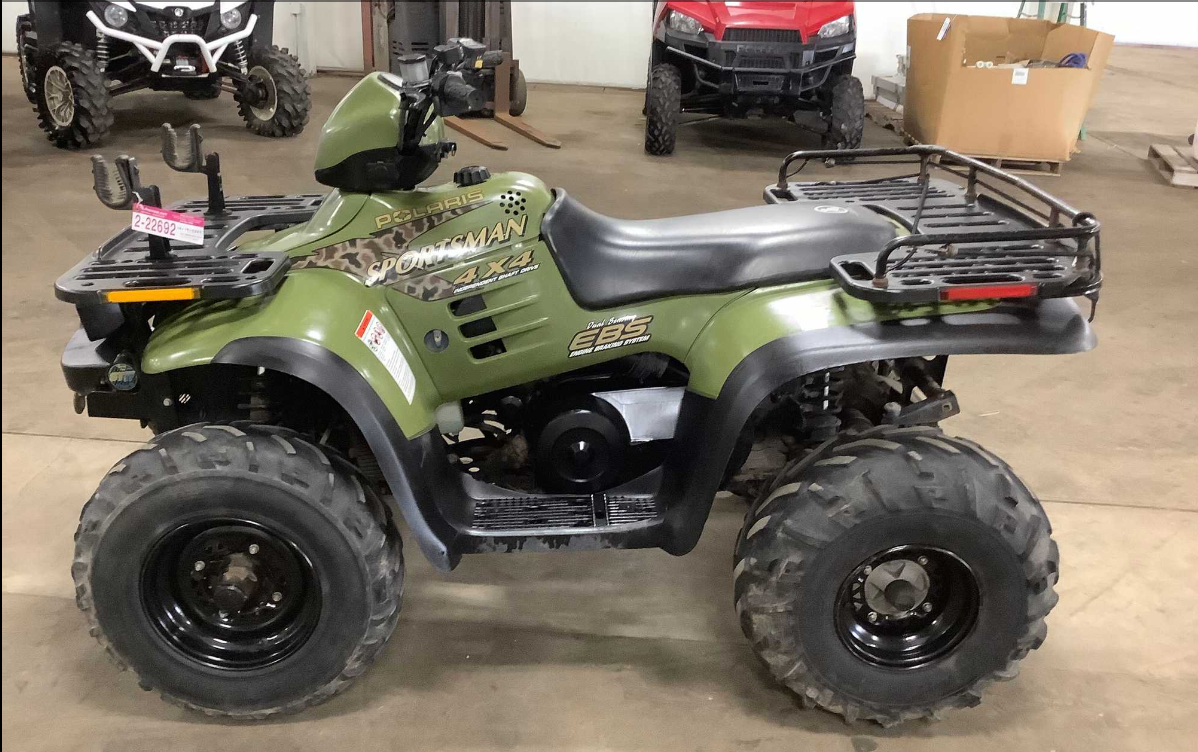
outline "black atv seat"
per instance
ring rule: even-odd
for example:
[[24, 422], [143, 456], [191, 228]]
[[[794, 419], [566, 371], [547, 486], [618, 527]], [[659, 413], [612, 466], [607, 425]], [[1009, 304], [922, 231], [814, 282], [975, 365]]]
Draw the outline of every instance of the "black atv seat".
[[648, 220], [626, 220], [607, 217], [589, 209], [556, 188], [555, 197], [542, 222], [541, 230], [573, 297], [587, 309], [600, 309], [671, 296], [714, 293], [830, 277], [829, 262], [836, 256], [880, 249], [897, 234], [894, 223], [863, 207], [832, 203], [800, 202], [758, 206], [687, 216]]

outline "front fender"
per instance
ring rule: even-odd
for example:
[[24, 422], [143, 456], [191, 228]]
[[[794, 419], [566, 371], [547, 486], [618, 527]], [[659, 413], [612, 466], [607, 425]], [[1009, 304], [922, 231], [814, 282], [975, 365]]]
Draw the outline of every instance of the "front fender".
[[[142, 357], [142, 370], [149, 374], [214, 363], [256, 366], [290, 374], [322, 390], [335, 400], [358, 426], [376, 458], [398, 506], [422, 551], [436, 567], [448, 571], [458, 562], [449, 545], [455, 533], [433, 505], [434, 494], [422, 474], [428, 462], [428, 440], [435, 425], [434, 411], [441, 399], [416, 352], [378, 288], [365, 288], [358, 280], [342, 272], [326, 269], [294, 270], [277, 293], [270, 297], [194, 304], [156, 327]], [[411, 370], [415, 385], [409, 397], [385, 365], [357, 335], [366, 311], [381, 321]]]

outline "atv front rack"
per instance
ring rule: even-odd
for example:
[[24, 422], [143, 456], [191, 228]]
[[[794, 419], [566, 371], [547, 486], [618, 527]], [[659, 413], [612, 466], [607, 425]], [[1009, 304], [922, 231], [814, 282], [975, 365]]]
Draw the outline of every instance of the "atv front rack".
[[[147, 235], [127, 227], [59, 278], [55, 285], [56, 297], [78, 305], [170, 299], [183, 300], [240, 298], [272, 292], [281, 282], [291, 263], [290, 258], [282, 252], [236, 252], [233, 244], [246, 232], [281, 229], [309, 220], [324, 197], [318, 194], [238, 197], [227, 199], [222, 215], [205, 215], [204, 242], [202, 246], [174, 242], [168, 259], [150, 258], [150, 241]], [[175, 211], [203, 216], [209, 205], [207, 201], [199, 199], [181, 202], [169, 208]]]
[[[1006, 298], [1040, 298], [1084, 296], [1096, 303], [1102, 280], [1099, 221], [1089, 212], [1081, 212], [1026, 181], [990, 165], [937, 146], [920, 145], [901, 148], [796, 151], [783, 160], [777, 183], [764, 189], [767, 203], [798, 201], [862, 206], [892, 220], [906, 232], [882, 247], [836, 257], [831, 262], [831, 273], [847, 293], [872, 302], [904, 304]], [[813, 159], [833, 166], [842, 161], [858, 166], [882, 164], [918, 164], [918, 172], [856, 181], [790, 182]]]

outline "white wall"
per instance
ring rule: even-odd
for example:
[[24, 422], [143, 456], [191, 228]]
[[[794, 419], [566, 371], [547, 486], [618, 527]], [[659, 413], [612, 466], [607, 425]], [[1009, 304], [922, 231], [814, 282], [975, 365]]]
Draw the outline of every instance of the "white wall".
[[513, 49], [527, 78], [534, 81], [619, 86], [644, 88], [650, 47], [653, 2], [512, 2]]
[[[320, 69], [362, 70], [362, 49], [360, 3], [345, 1], [341, 2], [276, 2], [274, 43], [287, 48], [299, 56], [304, 66]], [[27, 11], [27, 2], [4, 0], [2, 7], [2, 50], [6, 53], [15, 51], [15, 17]], [[296, 17], [292, 13], [298, 9], [305, 15], [305, 33], [301, 36], [297, 29]]]

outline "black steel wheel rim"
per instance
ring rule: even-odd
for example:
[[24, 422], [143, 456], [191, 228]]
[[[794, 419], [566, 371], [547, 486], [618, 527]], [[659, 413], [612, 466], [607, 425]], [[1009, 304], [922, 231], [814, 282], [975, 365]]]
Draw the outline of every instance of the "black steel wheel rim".
[[183, 525], [161, 537], [143, 560], [140, 582], [141, 605], [157, 632], [173, 647], [188, 658], [212, 667], [239, 670], [262, 668], [289, 657], [307, 641], [321, 616], [320, 590], [312, 563], [295, 544], [260, 524], [245, 520], [224, 518]]
[[925, 666], [948, 655], [972, 630], [977, 621], [981, 598], [977, 580], [971, 568], [955, 554], [940, 548], [910, 545], [892, 548], [878, 553], [858, 565], [839, 588], [835, 606], [835, 627], [841, 642], [857, 657], [875, 666], [904, 669]]

